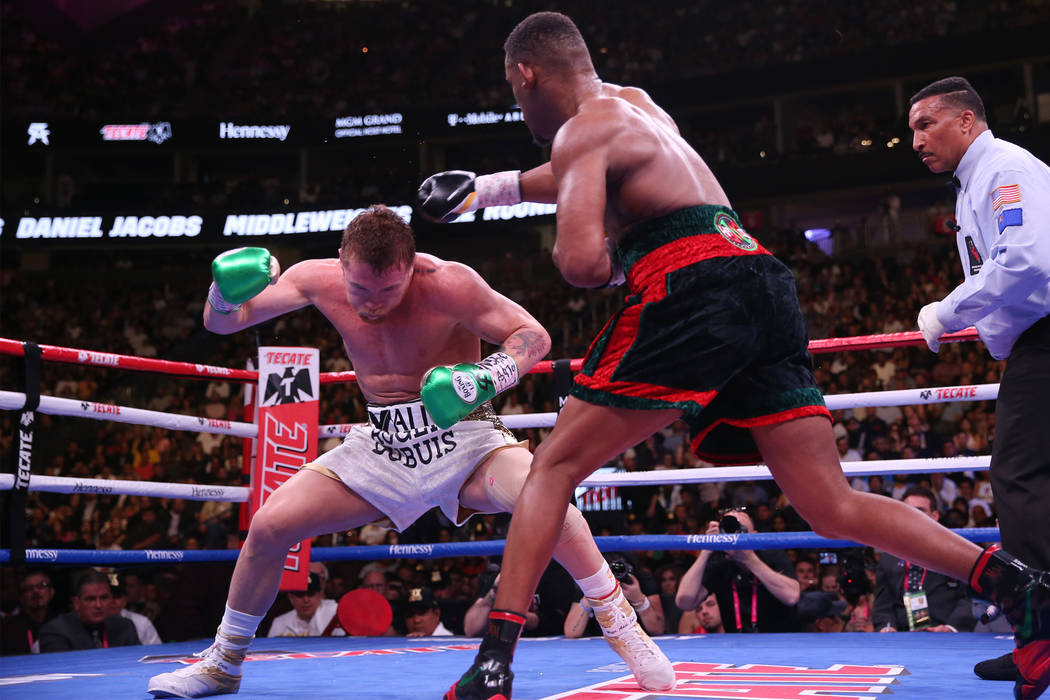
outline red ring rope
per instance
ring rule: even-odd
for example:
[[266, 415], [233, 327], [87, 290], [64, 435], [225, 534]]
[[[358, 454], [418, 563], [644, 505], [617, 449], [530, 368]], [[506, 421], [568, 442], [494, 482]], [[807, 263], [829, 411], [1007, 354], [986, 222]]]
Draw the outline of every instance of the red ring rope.
[[[172, 361], [47, 345], [40, 345], [43, 360], [93, 366], [112, 367], [129, 370], [153, 372], [182, 376], [216, 378], [234, 381], [254, 382], [258, 380], [258, 372], [249, 370], [234, 369], [202, 364]], [[847, 350], [879, 349], [906, 346], [920, 346], [925, 344], [922, 334], [917, 331], [814, 340], [809, 342], [809, 350], [813, 355]], [[328, 384], [356, 381], [356, 373], [352, 371], [320, 373], [320, 384]], [[0, 337], [0, 354], [22, 356], [24, 351], [21, 341]], [[940, 342], [960, 342], [978, 340], [977, 330], [971, 329], [943, 335]], [[553, 361], [540, 361], [528, 373], [544, 374], [553, 372]], [[583, 359], [573, 359], [569, 365], [574, 372], [581, 370]]]

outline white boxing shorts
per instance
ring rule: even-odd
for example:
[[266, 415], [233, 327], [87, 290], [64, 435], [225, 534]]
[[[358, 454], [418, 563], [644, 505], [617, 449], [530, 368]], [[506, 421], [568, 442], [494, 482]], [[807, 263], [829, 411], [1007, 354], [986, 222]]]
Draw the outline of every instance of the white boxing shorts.
[[439, 506], [445, 515], [458, 526], [467, 520], [473, 512], [459, 506], [459, 493], [473, 472], [489, 455], [503, 448], [523, 446], [495, 415], [491, 403], [486, 402], [449, 430], [442, 430], [433, 423], [420, 400], [388, 405], [367, 405], [368, 423], [354, 426], [341, 444], [304, 467], [336, 478], [386, 515], [401, 532], [433, 506]]

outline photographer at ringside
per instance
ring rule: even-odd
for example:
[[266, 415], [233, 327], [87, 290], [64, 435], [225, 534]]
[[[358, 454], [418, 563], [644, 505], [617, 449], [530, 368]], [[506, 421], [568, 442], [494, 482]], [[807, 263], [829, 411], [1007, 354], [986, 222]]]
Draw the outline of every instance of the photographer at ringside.
[[[619, 582], [625, 597], [635, 610], [639, 621], [645, 630], [652, 636], [664, 634], [665, 628], [665, 620], [659, 586], [652, 575], [647, 571], [638, 567], [629, 555], [619, 553], [608, 556], [610, 570]], [[582, 591], [576, 590], [580, 601], [572, 604], [564, 623], [564, 633], [567, 638], [577, 638], [587, 636], [599, 636], [603, 633], [593, 617], [593, 613]]]
[[[799, 628], [796, 606], [800, 596], [800, 585], [795, 577], [792, 562], [783, 550], [737, 550], [723, 551], [700, 550], [696, 560], [681, 579], [675, 603], [684, 610], [695, 609], [710, 591], [717, 598], [726, 632], [798, 632]], [[709, 522], [705, 535], [754, 533], [753, 522], [745, 510], [734, 508], [720, 513], [720, 520]]]
[[837, 631], [852, 632], [875, 632], [873, 620], [874, 602], [874, 586], [876, 562], [873, 551], [869, 557], [869, 550], [855, 548], [834, 553], [821, 553], [820, 558], [821, 564], [836, 571], [836, 588], [834, 594], [846, 602], [848, 615], [843, 629]]
[[[574, 581], [561, 565], [552, 561], [545, 570], [536, 589], [532, 604], [525, 615], [524, 636], [551, 636], [563, 633], [564, 620], [577, 599], [574, 595]], [[487, 568], [478, 575], [478, 597], [465, 614], [463, 623], [465, 636], [482, 636], [488, 626], [488, 616], [491, 611], [500, 580], [500, 564], [490, 563]], [[577, 589], [575, 596], [581, 594]]]

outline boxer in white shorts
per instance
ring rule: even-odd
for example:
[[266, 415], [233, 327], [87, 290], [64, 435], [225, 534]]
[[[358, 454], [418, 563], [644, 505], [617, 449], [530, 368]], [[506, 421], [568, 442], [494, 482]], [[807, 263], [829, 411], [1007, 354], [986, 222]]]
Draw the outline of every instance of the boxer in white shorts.
[[[370, 428], [356, 428], [342, 444], [284, 482], [255, 514], [232, 577], [224, 615], [213, 643], [195, 664], [150, 678], [147, 690], [156, 697], [195, 697], [239, 691], [241, 666], [257, 628], [276, 596], [287, 551], [296, 543], [312, 536], [346, 530], [389, 517], [400, 530], [435, 504], [459, 524], [473, 512], [511, 512], [530, 468], [532, 454], [497, 424], [485, 399], [512, 385], [549, 351], [550, 339], [543, 327], [520, 306], [494, 291], [469, 267], [416, 252], [411, 228], [394, 212], [377, 204], [356, 217], [345, 229], [338, 258], [304, 260], [281, 274], [276, 260], [263, 248], [241, 248], [218, 255], [212, 266], [214, 279], [204, 311], [204, 326], [215, 333], [229, 334], [311, 304], [327, 317], [340, 335], [369, 407]], [[643, 689], [671, 688], [675, 674], [668, 660], [639, 626], [577, 508], [568, 507], [554, 556], [586, 591], [613, 588], [607, 604], [627, 613], [609, 616], [607, 639], [631, 668]], [[443, 431], [421, 409], [420, 388], [425, 376], [443, 372], [459, 383], [459, 390], [481, 401], [474, 413]], [[501, 348], [481, 361], [481, 339]]]
[[340, 481], [385, 514], [398, 530], [404, 530], [430, 508], [438, 505], [447, 518], [459, 527], [476, 511], [461, 504], [460, 491], [477, 467], [497, 451], [514, 447], [527, 448], [527, 442], [519, 442], [495, 415], [491, 403], [486, 402], [449, 430], [440, 430], [426, 412], [420, 399], [412, 402], [387, 405], [368, 404], [369, 423], [354, 426], [341, 444], [305, 467]]

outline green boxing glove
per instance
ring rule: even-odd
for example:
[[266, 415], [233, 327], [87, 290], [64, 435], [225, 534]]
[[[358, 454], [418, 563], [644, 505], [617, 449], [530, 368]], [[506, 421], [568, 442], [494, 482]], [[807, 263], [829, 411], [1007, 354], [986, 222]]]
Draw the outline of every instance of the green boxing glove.
[[434, 367], [426, 373], [422, 380], [421, 395], [426, 410], [436, 424], [443, 429], [448, 429], [466, 416], [482, 403], [491, 399], [497, 394], [515, 385], [519, 380], [517, 364], [510, 356], [502, 352], [497, 352], [476, 364], [461, 363], [451, 367], [445, 366]]
[[214, 280], [209, 290], [208, 299], [211, 306], [220, 313], [228, 314], [238, 310], [242, 304], [260, 293], [267, 285], [275, 284], [280, 274], [279, 262], [264, 248], [246, 247], [231, 250], [220, 254], [213, 260], [212, 271]]

